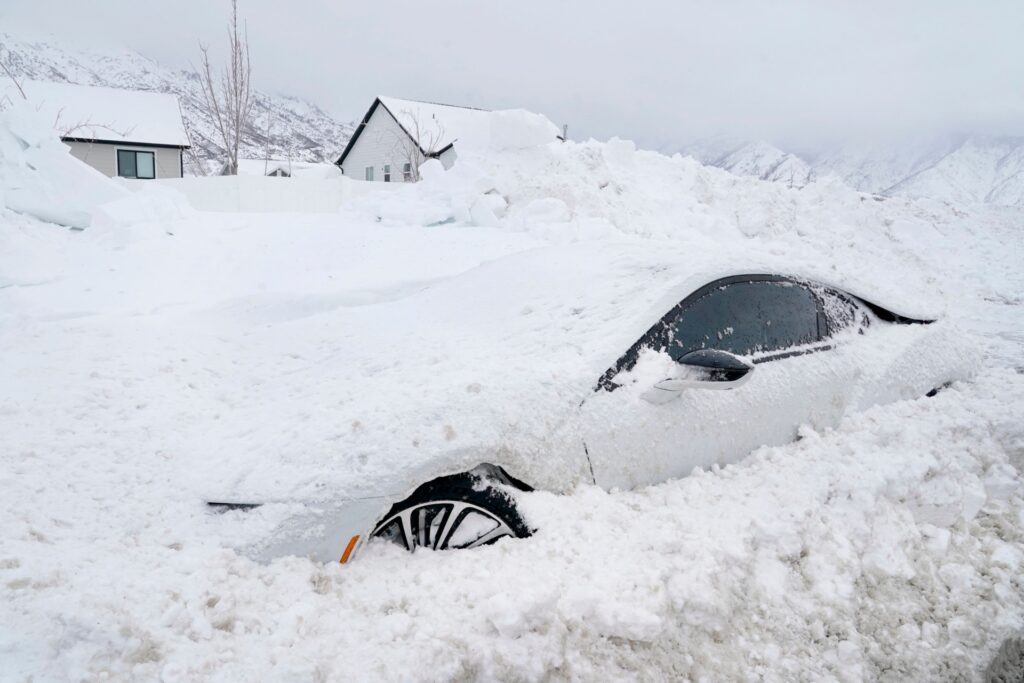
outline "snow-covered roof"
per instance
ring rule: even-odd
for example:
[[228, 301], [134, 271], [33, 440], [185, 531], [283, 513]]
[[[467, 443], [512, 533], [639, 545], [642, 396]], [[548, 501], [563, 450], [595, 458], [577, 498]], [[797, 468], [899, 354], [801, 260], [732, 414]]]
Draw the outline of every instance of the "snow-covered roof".
[[[188, 138], [184, 128], [177, 96], [170, 94], [51, 82], [27, 80], [20, 82], [30, 104], [43, 118], [49, 122], [61, 137], [112, 142], [189, 147]], [[16, 102], [22, 98], [16, 86], [9, 81], [0, 85], [0, 98]]]
[[418, 143], [425, 156], [436, 157], [457, 143], [460, 154], [467, 149], [494, 151], [534, 146], [557, 140], [559, 136], [557, 127], [542, 115], [519, 109], [492, 111], [481, 109], [380, 96], [376, 98], [335, 164], [342, 164], [376, 111], [381, 108], [389, 112], [412, 139]]
[[427, 154], [439, 152], [457, 141], [486, 141], [490, 133], [490, 112], [482, 109], [416, 101], [384, 96], [379, 96], [379, 100], [391, 113]]

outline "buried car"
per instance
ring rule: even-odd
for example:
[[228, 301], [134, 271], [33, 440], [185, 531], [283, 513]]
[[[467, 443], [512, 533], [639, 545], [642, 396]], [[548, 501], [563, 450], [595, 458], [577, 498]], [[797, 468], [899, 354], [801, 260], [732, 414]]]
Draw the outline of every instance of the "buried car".
[[757, 447], [792, 442], [802, 424], [821, 429], [836, 425], [847, 412], [897, 400], [920, 397], [970, 373], [978, 353], [950, 322], [890, 304], [883, 296], [909, 302], [904, 287], [873, 287], [860, 276], [818, 272], [785, 259], [740, 259], [626, 245], [539, 249], [500, 259], [397, 301], [345, 311], [330, 323], [349, 331], [339, 341], [338, 370], [317, 366], [317, 377], [338, 377], [331, 385], [343, 398], [321, 415], [351, 428], [288, 447], [291, 460], [255, 468], [244, 479], [280, 487], [291, 481], [291, 494], [234, 493], [235, 503], [211, 503], [221, 508], [252, 507], [266, 502], [301, 503], [301, 511], [287, 513], [272, 534], [247, 550], [259, 560], [290, 554], [346, 563], [372, 538], [388, 539], [410, 550], [470, 548], [534, 531], [517, 508], [518, 492], [537, 488], [562, 491], [584, 482], [610, 489], [638, 487], [685, 475], [698, 468], [735, 463]]

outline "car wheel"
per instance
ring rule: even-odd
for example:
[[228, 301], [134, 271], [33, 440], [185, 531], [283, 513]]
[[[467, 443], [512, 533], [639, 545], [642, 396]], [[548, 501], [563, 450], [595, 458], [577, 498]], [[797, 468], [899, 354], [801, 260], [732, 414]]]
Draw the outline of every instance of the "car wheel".
[[396, 543], [411, 551], [424, 547], [436, 550], [472, 548], [490, 544], [504, 537], [528, 537], [531, 532], [516, 509], [514, 501], [508, 492], [503, 489], [504, 482], [482, 476], [474, 472], [443, 477], [423, 485], [406, 499], [394, 505], [371, 535]]

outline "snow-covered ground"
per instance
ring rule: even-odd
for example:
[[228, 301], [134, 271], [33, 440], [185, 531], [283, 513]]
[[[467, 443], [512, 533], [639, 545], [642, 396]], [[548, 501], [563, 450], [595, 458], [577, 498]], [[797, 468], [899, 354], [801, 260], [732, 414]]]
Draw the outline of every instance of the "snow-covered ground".
[[[1024, 487], [1024, 293], [1022, 213], [1009, 209], [960, 209], [940, 202], [872, 199], [838, 184], [814, 183], [799, 191], [608, 142], [491, 149], [487, 156], [464, 155], [448, 174], [426, 167], [424, 183], [359, 198], [335, 214], [217, 214], [192, 211], [166, 190], [135, 193], [91, 211], [91, 227], [75, 232], [28, 216], [49, 195], [12, 146], [0, 146], [0, 196], [20, 198], [22, 213], [0, 210], [0, 680], [679, 680], [942, 680], [979, 677], [998, 645], [1024, 625]], [[288, 452], [290, 466], [301, 467], [300, 449], [321, 455], [352, 429], [350, 392], [368, 376], [399, 373], [402, 358], [339, 355], [374, 319], [386, 328], [395, 306], [446, 287], [451, 292], [500, 259], [553, 245], [566, 249], [732, 249], [783, 256], [850, 282], [875, 283], [921, 306], [938, 304], [978, 337], [985, 365], [977, 378], [926, 398], [871, 409], [822, 434], [805, 428], [796, 444], [758, 450], [741, 463], [636, 491], [608, 492], [586, 485], [562, 495], [538, 492], [522, 498], [537, 535], [468, 552], [406, 554], [382, 543], [370, 544], [351, 565], [322, 565], [294, 557], [257, 565], [233, 548], [272, 528], [281, 507], [213, 516], [201, 502], [227, 472]], [[549, 307], [533, 306], [536, 325], [556, 326], [563, 293], [550, 291]], [[417, 386], [364, 399], [416, 406]], [[498, 386], [516, 365], [494, 357], [481, 371]], [[569, 357], [537, 345], [528, 360], [541, 365]], [[459, 348], [437, 365], [456, 367]]]

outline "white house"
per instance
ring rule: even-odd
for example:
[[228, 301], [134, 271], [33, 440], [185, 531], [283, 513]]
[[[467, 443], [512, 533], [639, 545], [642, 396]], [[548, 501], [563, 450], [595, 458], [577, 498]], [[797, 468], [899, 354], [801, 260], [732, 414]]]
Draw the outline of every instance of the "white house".
[[[107, 176], [139, 179], [180, 178], [183, 174], [183, 152], [189, 145], [177, 97], [170, 94], [27, 80], [20, 83], [30, 106], [53, 125], [55, 130], [74, 156]], [[12, 82], [2, 87], [1, 98], [15, 103], [23, 97]]]
[[490, 112], [474, 108], [406, 100], [382, 96], [375, 99], [336, 163], [344, 175], [354, 179], [389, 182], [410, 182], [418, 180], [418, 168], [426, 159], [435, 158], [440, 160], [446, 169], [451, 167], [457, 156], [456, 151], [459, 141], [488, 139], [491, 123]]

